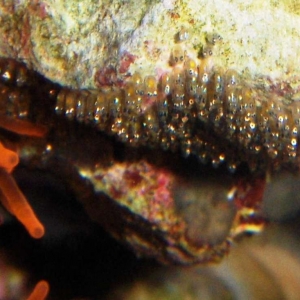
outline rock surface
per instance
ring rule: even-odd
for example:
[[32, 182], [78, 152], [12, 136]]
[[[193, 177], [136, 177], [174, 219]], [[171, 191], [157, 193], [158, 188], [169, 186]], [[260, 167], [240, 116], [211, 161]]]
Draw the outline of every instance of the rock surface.
[[49, 78], [64, 85], [80, 88], [90, 88], [117, 83], [137, 70], [144, 75], [149, 74], [160, 76], [161, 70], [169, 68], [170, 54], [180, 44], [180, 51], [186, 51], [193, 58], [200, 55], [207, 43], [212, 44], [214, 35], [223, 38], [213, 49], [214, 60], [226, 70], [232, 68], [243, 74], [245, 79], [256, 84], [268, 85], [266, 81], [258, 79], [264, 76], [281, 81], [290, 80], [295, 87], [299, 85], [298, 76], [300, 67], [296, 60], [300, 55], [300, 10], [296, 0], [278, 1], [273, 0], [237, 1], [218, 0], [209, 2], [194, 0], [131, 1], [127, 2], [118, 0], [110, 1], [52, 1], [15, 1], [11, 0], [0, 3], [0, 21], [1, 27], [0, 56], [12, 57], [23, 61]]

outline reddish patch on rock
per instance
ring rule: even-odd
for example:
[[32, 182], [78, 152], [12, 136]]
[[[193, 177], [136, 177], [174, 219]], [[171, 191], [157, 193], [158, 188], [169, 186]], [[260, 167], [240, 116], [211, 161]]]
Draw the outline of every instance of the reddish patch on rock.
[[179, 19], [180, 17], [179, 13], [172, 11], [170, 12], [169, 13], [171, 18], [174, 19]]
[[100, 174], [102, 175], [96, 175], [95, 178], [97, 181], [102, 181], [104, 177], [104, 175]]
[[289, 95], [293, 95], [295, 91], [294, 91], [289, 82], [282, 81], [284, 82], [280, 82], [272, 83], [270, 86], [270, 90], [277, 95], [283, 97]]
[[31, 27], [30, 22], [29, 15], [25, 14], [23, 17], [23, 24], [22, 29], [20, 33], [20, 41], [21, 51], [23, 58], [26, 58], [30, 56], [31, 50]]
[[142, 180], [142, 178], [137, 169], [136, 171], [127, 170], [124, 174], [124, 178], [128, 185], [128, 186], [132, 188], [140, 184]]
[[40, 2], [36, 0], [37, 1], [33, 1], [31, 6], [30, 9], [31, 13], [35, 14], [37, 16], [42, 19], [46, 18], [48, 16], [48, 12], [47, 11], [48, 5], [46, 3], [42, 2]]
[[121, 198], [123, 196], [123, 192], [121, 190], [114, 188], [116, 187], [111, 187], [109, 192], [112, 198], [116, 200]]
[[136, 56], [131, 54], [127, 52], [124, 52], [121, 58], [120, 63], [119, 72], [122, 73], [126, 73], [128, 70], [131, 64], [135, 61], [136, 57]]
[[112, 66], [107, 66], [109, 67], [105, 67], [102, 69], [98, 70], [95, 74], [94, 80], [97, 87], [105, 87], [117, 85], [118, 81], [117, 73], [115, 68]]
[[255, 178], [251, 180], [242, 180], [238, 183], [237, 188], [238, 186], [238, 194], [235, 200], [235, 205], [236, 203], [237, 208], [245, 207], [252, 208], [256, 208], [260, 207], [266, 182], [264, 177], [258, 177], [260, 178]]
[[157, 176], [157, 186], [154, 192], [154, 196], [153, 200], [158, 206], [162, 206], [166, 208], [168, 207], [172, 207], [173, 203], [170, 191], [171, 187], [171, 179], [168, 173], [163, 172], [159, 172]]

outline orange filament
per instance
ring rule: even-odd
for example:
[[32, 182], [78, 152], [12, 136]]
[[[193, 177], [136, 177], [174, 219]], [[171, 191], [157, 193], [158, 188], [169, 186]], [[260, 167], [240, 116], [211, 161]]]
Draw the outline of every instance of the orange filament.
[[[19, 163], [19, 158], [17, 153], [6, 148], [0, 143], [0, 189], [2, 193], [1, 201], [3, 205], [10, 213], [14, 214], [19, 221], [23, 224], [33, 238], [41, 238], [44, 234], [44, 227], [37, 218], [22, 192], [19, 189], [13, 177], [9, 175], [17, 164]], [[40, 137], [44, 136], [46, 132], [46, 128], [42, 126], [38, 126], [23, 120], [18, 120], [5, 116], [1, 116], [0, 121], [0, 127], [18, 134]]]
[[6, 148], [0, 142], [0, 166], [5, 169], [9, 174], [19, 162], [19, 158], [16, 152], [13, 151]]
[[33, 291], [27, 299], [28, 300], [44, 300], [47, 296], [49, 292], [49, 285], [47, 281], [43, 280], [42, 280], [38, 282]]
[[38, 137], [42, 137], [44, 136], [46, 132], [46, 128], [44, 126], [40, 125], [33, 124], [30, 122], [24, 120], [20, 120], [5, 116], [1, 116], [0, 121], [0, 127], [12, 132], [22, 135], [26, 135]]
[[37, 218], [22, 192], [21, 192], [12, 176], [9, 175], [6, 170], [0, 167], [0, 184], [1, 190], [6, 200], [2, 201], [3, 205], [12, 213], [16, 216], [16, 217], [25, 227], [33, 238], [41, 238], [44, 234], [44, 227]]

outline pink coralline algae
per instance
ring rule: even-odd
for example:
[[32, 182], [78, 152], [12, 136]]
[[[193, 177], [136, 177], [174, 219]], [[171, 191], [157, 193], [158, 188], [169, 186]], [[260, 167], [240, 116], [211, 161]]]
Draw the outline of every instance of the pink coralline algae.
[[[253, 184], [234, 180], [223, 174], [223, 183], [218, 182], [218, 175], [210, 173], [192, 176], [188, 173], [180, 174], [168, 167], [159, 167], [144, 160], [140, 160], [133, 162], [114, 163], [111, 167], [98, 167], [93, 171], [81, 168], [81, 175], [91, 181], [97, 194], [104, 194], [111, 199], [109, 203], [101, 197], [103, 211], [107, 214], [118, 217], [118, 221], [103, 223], [113, 235], [123, 242], [127, 243], [140, 255], [145, 255], [153, 257], [164, 263], [186, 263], [211, 261], [219, 260], [221, 256], [228, 251], [229, 245], [234, 238], [244, 232], [251, 232], [260, 230], [264, 222], [262, 217], [259, 213], [264, 183], [264, 178], [258, 178]], [[101, 222], [101, 212], [93, 212], [94, 208], [87, 209], [92, 216], [97, 215], [97, 220]], [[255, 199], [249, 200], [256, 193]]]

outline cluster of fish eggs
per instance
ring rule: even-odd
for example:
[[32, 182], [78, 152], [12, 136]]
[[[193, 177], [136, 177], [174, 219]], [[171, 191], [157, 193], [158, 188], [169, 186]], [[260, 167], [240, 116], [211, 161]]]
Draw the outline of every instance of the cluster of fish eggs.
[[[226, 70], [215, 64], [212, 50], [217, 38], [212, 38], [197, 57], [188, 54], [181, 42], [185, 38], [186, 34], [178, 34], [178, 42], [171, 53], [166, 71], [157, 76], [142, 77], [139, 73], [135, 73], [125, 80], [123, 85], [95, 90], [76, 90], [62, 87], [58, 93], [55, 105], [50, 106], [56, 113], [74, 121], [92, 123], [100, 130], [115, 136], [121, 141], [136, 146], [160, 147], [164, 150], [181, 151], [184, 156], [196, 155], [202, 163], [210, 162], [215, 166], [225, 162], [231, 171], [235, 171], [239, 164], [246, 163], [251, 170], [268, 167], [276, 169], [286, 164], [297, 166], [298, 146], [298, 135], [300, 123], [300, 101], [283, 102], [272, 95], [273, 98], [260, 97], [254, 87], [250, 87], [239, 73], [232, 69]], [[28, 91], [32, 75], [25, 66], [9, 59], [1, 59], [0, 64], [1, 77], [0, 96], [0, 113], [17, 118], [25, 118], [40, 113], [32, 105]], [[41, 118], [33, 116], [36, 120]]]
[[200, 58], [192, 59], [180, 44], [175, 46], [170, 56], [169, 69], [158, 78], [154, 76], [143, 77], [135, 72], [124, 84], [123, 88], [116, 88], [97, 90], [75, 90], [63, 89], [59, 94], [57, 100], [56, 111], [71, 119], [95, 123], [99, 129], [116, 136], [122, 141], [137, 146], [141, 145], [158, 146], [166, 150], [181, 151], [186, 156], [192, 154], [198, 156], [202, 163], [210, 161], [215, 167], [226, 160], [229, 169], [234, 171], [240, 163], [247, 162], [251, 170], [256, 170], [261, 164], [279, 168], [284, 164], [296, 165], [300, 112], [300, 104], [296, 101], [285, 103], [276, 99], [260, 99], [254, 89], [247, 86], [239, 73], [231, 69], [224, 71], [221, 67], [214, 65], [210, 47], [205, 47]]
[[28, 70], [24, 64], [19, 63], [12, 59], [4, 58], [0, 58], [0, 114], [16, 118], [27, 118], [28, 113], [31, 100], [29, 90], [29, 86], [33, 84], [33, 78], [32, 73]]

